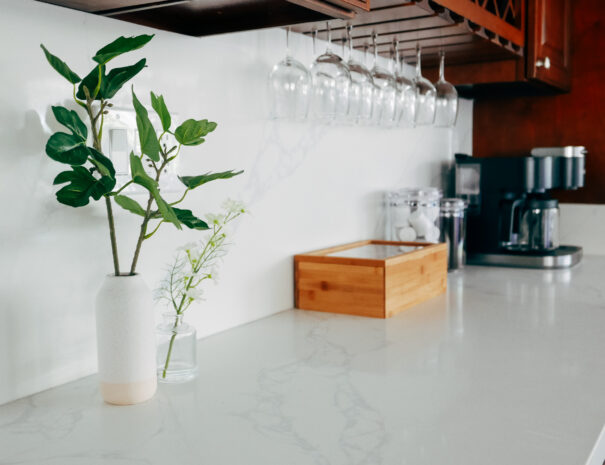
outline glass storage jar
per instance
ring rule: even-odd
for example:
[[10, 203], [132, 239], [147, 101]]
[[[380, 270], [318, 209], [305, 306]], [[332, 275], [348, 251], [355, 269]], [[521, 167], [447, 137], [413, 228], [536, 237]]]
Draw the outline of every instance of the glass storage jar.
[[440, 189], [432, 187], [425, 188], [405, 188], [386, 193], [387, 214], [386, 219], [386, 239], [394, 241], [415, 242], [413, 241], [438, 243], [440, 237], [439, 220], [439, 202], [442, 194]]
[[197, 374], [197, 344], [196, 331], [194, 327], [184, 322], [182, 313], [179, 315], [174, 312], [168, 312], [163, 314], [163, 322], [158, 325], [156, 329], [157, 343], [157, 374], [159, 382], [170, 383], [181, 383], [195, 378]]

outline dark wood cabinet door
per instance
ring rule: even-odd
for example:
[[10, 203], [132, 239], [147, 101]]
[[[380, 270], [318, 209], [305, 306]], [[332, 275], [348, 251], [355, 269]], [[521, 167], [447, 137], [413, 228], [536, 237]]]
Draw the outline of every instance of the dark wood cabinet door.
[[572, 6], [571, 0], [529, 0], [528, 5], [528, 19], [527, 78], [545, 83], [563, 90], [569, 90], [571, 79], [571, 40]]

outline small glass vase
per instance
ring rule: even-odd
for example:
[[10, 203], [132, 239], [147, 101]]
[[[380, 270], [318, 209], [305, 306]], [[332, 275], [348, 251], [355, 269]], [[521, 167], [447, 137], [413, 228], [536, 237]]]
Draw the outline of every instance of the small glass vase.
[[196, 331], [194, 327], [188, 324], [183, 321], [183, 315], [178, 315], [174, 312], [163, 313], [163, 322], [158, 325], [156, 329], [157, 341], [157, 371], [158, 381], [164, 383], [182, 383], [190, 380], [196, 377], [198, 372], [196, 355], [197, 347]]

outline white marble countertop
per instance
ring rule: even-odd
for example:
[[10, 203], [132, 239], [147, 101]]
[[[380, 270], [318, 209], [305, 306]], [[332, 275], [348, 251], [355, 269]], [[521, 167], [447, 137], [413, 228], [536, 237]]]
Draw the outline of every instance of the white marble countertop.
[[160, 386], [158, 395], [146, 404], [129, 407], [113, 407], [102, 403], [93, 376], [0, 407], [0, 463], [48, 465], [204, 464], [211, 465], [421, 465], [425, 464], [482, 465], [583, 465], [605, 421], [605, 258], [588, 257], [573, 270], [545, 271], [472, 267], [450, 277], [448, 293], [386, 321], [292, 310], [206, 339], [199, 342], [200, 376], [196, 381], [181, 386]]

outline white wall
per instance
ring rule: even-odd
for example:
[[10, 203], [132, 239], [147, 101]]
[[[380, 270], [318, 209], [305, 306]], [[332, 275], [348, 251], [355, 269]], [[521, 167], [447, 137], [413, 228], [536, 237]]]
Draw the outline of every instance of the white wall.
[[[209, 288], [207, 301], [190, 311], [188, 319], [196, 325], [201, 336], [208, 335], [293, 307], [292, 254], [321, 247], [381, 235], [381, 191], [402, 186], [440, 185], [442, 164], [450, 160], [455, 149], [470, 152], [472, 103], [463, 101], [457, 130], [418, 129], [392, 130], [277, 124], [265, 119], [266, 79], [271, 66], [284, 56], [284, 33], [280, 30], [267, 30], [197, 39], [158, 31], [150, 44], [118, 62], [128, 64], [142, 56], [148, 57], [148, 66], [134, 82], [141, 98], [150, 90], [163, 93], [170, 109], [184, 117], [204, 117], [219, 122], [219, 127], [202, 146], [183, 150], [182, 174], [199, 174], [210, 170], [245, 169], [245, 176], [200, 188], [185, 204], [199, 214], [214, 211], [226, 196], [242, 198], [253, 213], [238, 224], [234, 239], [236, 243], [224, 264], [219, 285]], [[56, 203], [51, 182], [61, 166], [45, 157], [43, 148], [54, 124], [49, 116], [49, 105], [67, 102], [70, 86], [47, 65], [39, 46], [41, 42], [83, 75], [92, 67], [89, 59], [99, 47], [119, 36], [150, 32], [146, 28], [27, 0], [0, 0], [0, 41], [3, 50], [0, 65], [0, 192], [1, 203], [0, 232], [0, 403], [93, 373], [96, 368], [94, 336], [93, 298], [104, 276], [112, 269], [104, 209], [100, 203], [76, 210]], [[155, 286], [176, 246], [199, 237], [199, 233], [178, 232], [169, 225], [143, 247], [139, 268], [151, 287]], [[122, 267], [130, 260], [138, 226], [137, 219], [116, 208]], [[299, 36], [294, 39], [294, 53], [307, 64], [311, 59], [310, 40]], [[130, 94], [125, 90], [116, 103], [129, 106]]]
[[602, 240], [605, 236], [605, 205], [583, 204], [560, 204], [560, 238], [562, 244], [575, 245], [582, 246], [585, 254], [598, 255], [605, 255], [605, 241]]

